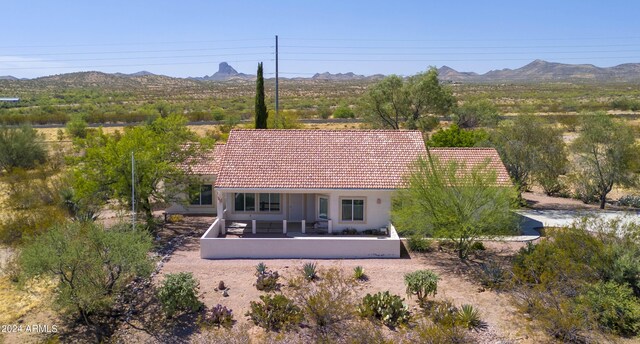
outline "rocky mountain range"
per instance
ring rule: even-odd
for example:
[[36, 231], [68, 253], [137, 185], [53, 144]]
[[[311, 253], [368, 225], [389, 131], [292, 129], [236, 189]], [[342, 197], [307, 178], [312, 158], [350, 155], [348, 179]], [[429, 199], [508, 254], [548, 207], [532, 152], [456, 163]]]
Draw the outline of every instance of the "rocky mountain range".
[[[599, 67], [589, 64], [565, 64], [536, 60], [520, 68], [510, 69], [493, 70], [483, 74], [472, 72], [460, 72], [445, 65], [438, 69], [441, 80], [449, 82], [462, 83], [498, 83], [559, 82], [640, 82], [640, 63], [629, 63], [611, 67]], [[178, 78], [155, 74], [147, 71], [142, 71], [130, 74], [120, 73], [106, 73], [94, 71], [69, 73], [49, 76], [32, 79], [19, 79], [9, 75], [0, 77], [0, 82], [41, 83], [61, 83], [70, 86], [116, 86], [120, 84], [129, 86], [140, 85], [151, 88], [155, 84], [170, 84], [181, 85], [202, 82], [217, 82], [226, 81], [247, 82], [255, 80], [255, 75], [240, 73], [227, 63], [223, 62], [219, 64], [218, 71], [211, 75], [200, 77]], [[385, 75], [378, 74], [367, 76], [355, 74], [351, 72], [334, 74], [327, 72], [314, 74], [311, 78], [298, 77], [290, 78], [294, 80], [327, 81], [373, 80], [381, 79]]]
[[459, 72], [447, 66], [444, 66], [438, 69], [440, 79], [445, 81], [466, 83], [464, 82], [485, 83], [508, 82], [622, 82], [636, 82], [640, 81], [640, 63], [631, 63], [623, 64], [612, 67], [598, 67], [591, 64], [565, 64], [536, 60], [524, 66], [516, 69], [509, 69], [493, 70], [483, 74], [479, 74], [472, 72]]

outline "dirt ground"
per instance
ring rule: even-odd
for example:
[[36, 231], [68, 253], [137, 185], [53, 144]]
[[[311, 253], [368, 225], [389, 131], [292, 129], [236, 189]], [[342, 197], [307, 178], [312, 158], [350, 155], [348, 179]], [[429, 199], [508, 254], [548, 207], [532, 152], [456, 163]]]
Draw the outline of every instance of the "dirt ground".
[[[482, 342], [492, 343], [502, 341], [518, 343], [536, 343], [527, 331], [507, 294], [485, 290], [476, 282], [472, 282], [469, 277], [469, 266], [461, 263], [455, 255], [438, 251], [422, 254], [409, 254], [405, 252], [401, 259], [331, 259], [327, 260], [287, 259], [255, 260], [250, 259], [236, 260], [208, 260], [200, 259], [198, 237], [206, 228], [206, 220], [195, 218], [188, 218], [177, 227], [187, 230], [190, 221], [196, 221], [195, 232], [186, 235], [185, 239], [169, 257], [153, 283], [158, 283], [163, 279], [165, 274], [189, 271], [200, 281], [200, 298], [208, 308], [221, 304], [233, 310], [235, 318], [240, 326], [249, 322], [244, 315], [248, 310], [250, 302], [257, 300], [262, 293], [255, 288], [255, 265], [264, 260], [269, 269], [278, 271], [281, 275], [281, 282], [286, 284], [286, 280], [301, 273], [301, 266], [307, 262], [316, 262], [320, 269], [331, 267], [338, 267], [350, 275], [356, 266], [362, 266], [369, 280], [365, 282], [361, 282], [357, 288], [359, 296], [387, 290], [406, 298], [405, 287], [403, 280], [404, 274], [420, 269], [429, 269], [438, 273], [441, 278], [436, 299], [451, 300], [455, 305], [470, 304], [479, 309], [487, 327], [480, 336]], [[486, 244], [489, 254], [501, 257], [512, 254], [525, 244], [516, 242], [491, 242]], [[144, 332], [128, 329], [125, 337], [139, 341], [154, 341]], [[221, 292], [215, 290], [221, 280], [229, 289], [229, 297], [224, 297]], [[411, 309], [416, 310], [417, 306], [414, 299], [406, 299]], [[174, 228], [171, 233], [176, 234], [183, 230]]]

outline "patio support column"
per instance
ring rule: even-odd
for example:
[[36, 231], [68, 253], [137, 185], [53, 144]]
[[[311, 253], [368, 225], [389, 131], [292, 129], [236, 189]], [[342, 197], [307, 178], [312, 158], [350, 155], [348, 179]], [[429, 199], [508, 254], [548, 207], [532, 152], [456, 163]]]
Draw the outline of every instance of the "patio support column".
[[328, 220], [328, 233], [331, 234], [333, 229], [332, 226], [332, 220]]
[[256, 234], [256, 220], [252, 220], [252, 234]]
[[216, 198], [217, 212], [216, 214], [219, 219], [223, 219], [224, 213], [224, 204], [223, 199], [224, 201], [224, 195], [222, 192], [218, 191], [216, 193]]
[[222, 235], [225, 235], [226, 233], [226, 227], [225, 220], [221, 218], [219, 221], [220, 221], [220, 227], [221, 225], [220, 231]]
[[287, 220], [283, 220], [283, 234], [287, 234]]
[[307, 221], [303, 220], [301, 222], [301, 230], [302, 234], [305, 234], [306, 230], [306, 222]]

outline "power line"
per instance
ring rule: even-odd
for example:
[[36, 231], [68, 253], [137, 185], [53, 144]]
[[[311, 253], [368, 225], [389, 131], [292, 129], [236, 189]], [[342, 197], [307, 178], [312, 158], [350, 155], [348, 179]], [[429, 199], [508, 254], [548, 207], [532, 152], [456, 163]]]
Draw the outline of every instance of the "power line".
[[597, 37], [557, 38], [506, 38], [484, 39], [480, 38], [466, 39], [383, 39], [361, 38], [306, 38], [284, 37], [285, 40], [292, 41], [349, 41], [384, 42], [491, 42], [514, 41], [581, 41], [604, 40], [622, 40], [624, 39], [629, 40], [640, 39], [640, 36], [621, 36], [617, 37]]
[[327, 46], [305, 45], [281, 45], [281, 47], [288, 48], [322, 49], [415, 49], [419, 50], [426, 49], [508, 49], [531, 48], [591, 48], [614, 47], [619, 47], [640, 46], [640, 44], [608, 44], [602, 45], [558, 45], [550, 46], [546, 45], [542, 46], [433, 46], [429, 47], [425, 46]]
[[[74, 52], [52, 53], [44, 53], [32, 54], [30, 53], [26, 55], [33, 56], [52, 56], [75, 55], [81, 55], [104, 54], [118, 54], [141, 53], [147, 53], [170, 52], [202, 51], [230, 50], [237, 49], [254, 49], [273, 48], [273, 46], [266, 45], [268, 46], [260, 46], [238, 47], [231, 47], [209, 48], [185, 49], [152, 50], [145, 50], [123, 51], [109, 51], [87, 52]], [[21, 53], [13, 53], [18, 55]]]
[[[169, 63], [135, 64], [126, 64], [104, 65], [80, 66], [57, 66], [35, 67], [16, 67], [0, 68], [0, 69], [5, 70], [17, 70], [40, 69], [57, 69], [61, 68], [66, 69], [80, 69], [91, 68], [114, 67], [134, 67], [155, 66], [178, 65], [187, 65], [210, 64], [215, 64], [211, 61], [205, 61], [203, 62], [181, 62]], [[231, 60], [226, 62], [255, 62], [254, 58], [249, 60]], [[265, 61], [273, 61], [273, 59], [269, 59]]]
[[245, 53], [223, 54], [188, 55], [160, 56], [125, 57], [101, 58], [77, 59], [60, 59], [44, 61], [42, 60], [29, 61], [19, 60], [0, 60], [0, 63], [36, 63], [59, 62], [86, 61], [99, 61], [122, 60], [152, 59], [182, 58], [210, 57], [236, 56], [259, 55], [273, 55], [273, 52], [264, 52], [262, 53]]
[[184, 41], [144, 42], [111, 43], [106, 43], [76, 44], [52, 45], [37, 45], [15, 46], [0, 46], [1, 49], [28, 48], [55, 48], [78, 47], [91, 47], [98, 46], [96, 47], [107, 46], [131, 46], [165, 44], [183, 44], [206, 43], [235, 42], [262, 41], [270, 41], [270, 39], [264, 38], [258, 38], [254, 39], [238, 39], [216, 40], [190, 41]]
[[[453, 61], [457, 62], [466, 61], [528, 61], [532, 58], [507, 58], [485, 59], [447, 59], [443, 60], [425, 59], [288, 59], [284, 58], [279, 60], [305, 62], [437, 62], [446, 62]], [[636, 59], [640, 58], [639, 56], [605, 56], [603, 57], [565, 57], [561, 59], [579, 60], [600, 59], [619, 59], [623, 58], [628, 59]]]
[[394, 53], [363, 53], [341, 52], [289, 52], [290, 55], [339, 55], [362, 56], [418, 56], [441, 55], [455, 54], [458, 55], [486, 55], [533, 54], [568, 54], [603, 53], [627, 53], [625, 52], [633, 53], [640, 52], [640, 50], [592, 50], [590, 51], [542, 51], [520, 52], [441, 52], [415, 53], [404, 53], [400, 52]]

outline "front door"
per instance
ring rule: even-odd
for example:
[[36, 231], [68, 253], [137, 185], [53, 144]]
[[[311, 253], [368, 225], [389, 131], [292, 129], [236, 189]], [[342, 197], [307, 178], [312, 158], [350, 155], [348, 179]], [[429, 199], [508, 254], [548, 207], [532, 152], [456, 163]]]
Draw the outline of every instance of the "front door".
[[296, 221], [296, 222], [304, 220], [304, 194], [288, 194], [288, 221]]

